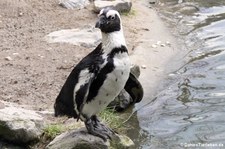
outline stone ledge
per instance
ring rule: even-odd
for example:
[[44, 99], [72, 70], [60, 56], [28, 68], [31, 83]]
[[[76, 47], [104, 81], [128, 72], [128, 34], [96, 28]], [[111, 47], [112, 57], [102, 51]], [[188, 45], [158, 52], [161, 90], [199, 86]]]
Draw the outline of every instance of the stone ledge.
[[68, 131], [58, 136], [51, 142], [47, 145], [46, 149], [62, 149], [60, 148], [67, 149], [107, 149], [111, 148], [110, 149], [116, 148], [115, 149], [119, 148], [120, 149], [130, 149], [134, 148], [134, 144], [132, 140], [126, 136], [120, 135], [114, 135], [116, 136], [112, 138], [112, 141], [109, 141], [105, 142], [100, 138], [92, 135], [87, 132], [85, 128], [79, 128], [81, 129], [70, 131]]
[[111, 1], [103, 0], [98, 0], [94, 1], [94, 12], [99, 13], [101, 9], [108, 7], [110, 7], [120, 12], [128, 12], [130, 11], [132, 6], [132, 2], [129, 0], [115, 0]]

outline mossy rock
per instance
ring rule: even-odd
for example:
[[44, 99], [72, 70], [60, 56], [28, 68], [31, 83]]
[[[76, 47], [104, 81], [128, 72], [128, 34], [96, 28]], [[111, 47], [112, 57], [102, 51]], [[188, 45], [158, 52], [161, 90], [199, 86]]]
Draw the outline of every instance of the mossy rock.
[[134, 149], [135, 147], [134, 143], [128, 136], [124, 135], [115, 135], [117, 136], [110, 141], [110, 147], [108, 148], [113, 149]]
[[67, 149], [130, 149], [134, 148], [134, 144], [132, 140], [128, 137], [123, 135], [115, 135], [112, 139], [111, 141], [104, 142], [101, 138], [94, 136], [88, 133], [85, 128], [80, 128], [82, 129], [76, 130], [68, 131], [58, 136], [51, 142], [47, 145], [46, 149], [62, 149], [60, 148]]

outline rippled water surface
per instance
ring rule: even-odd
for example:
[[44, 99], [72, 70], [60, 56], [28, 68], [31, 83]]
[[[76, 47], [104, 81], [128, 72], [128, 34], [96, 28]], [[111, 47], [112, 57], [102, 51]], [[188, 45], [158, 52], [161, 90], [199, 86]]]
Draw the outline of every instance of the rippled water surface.
[[168, 75], [168, 86], [151, 102], [137, 113], [141, 128], [147, 135], [146, 139], [140, 138], [140, 144], [139, 148], [183, 148], [188, 145], [202, 144], [203, 145], [218, 145], [215, 147], [207, 147], [210, 148], [225, 148], [225, 1], [219, 0], [161, 0], [161, 3], [157, 6], [163, 20], [173, 29], [176, 36], [183, 41], [183, 43], [188, 51], [188, 53], [183, 59], [187, 62], [183, 66], [176, 71]]

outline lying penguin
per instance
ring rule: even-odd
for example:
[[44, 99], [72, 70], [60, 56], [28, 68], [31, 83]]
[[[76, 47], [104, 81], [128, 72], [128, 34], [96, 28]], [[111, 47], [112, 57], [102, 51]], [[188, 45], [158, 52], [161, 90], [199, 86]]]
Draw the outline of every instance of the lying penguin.
[[139, 82], [136, 78], [130, 71], [131, 64], [128, 53], [122, 27], [121, 22], [120, 14], [115, 10], [109, 9], [108, 8], [100, 11], [99, 16], [98, 14], [99, 19], [96, 24], [96, 28], [100, 28], [102, 35], [102, 42], [90, 53], [79, 62], [72, 71], [68, 77], [59, 94], [54, 104], [55, 116], [67, 115], [67, 116], [82, 120], [84, 122], [87, 129], [90, 134], [100, 137], [104, 140], [106, 140], [111, 137], [114, 133], [111, 129], [106, 126], [99, 121], [96, 115], [104, 109], [111, 102], [118, 96], [122, 89], [125, 89], [130, 95], [135, 102], [139, 102], [143, 96], [143, 90]]

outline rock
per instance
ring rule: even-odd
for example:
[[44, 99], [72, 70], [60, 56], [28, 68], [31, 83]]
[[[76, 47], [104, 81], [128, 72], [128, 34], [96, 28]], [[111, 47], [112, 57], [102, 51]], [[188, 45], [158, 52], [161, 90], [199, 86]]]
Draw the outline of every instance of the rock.
[[158, 42], [155, 44], [159, 45], [163, 42], [159, 41], [156, 41]]
[[116, 136], [114, 140], [113, 138], [111, 142], [110, 140], [110, 144], [111, 148], [120, 149], [134, 149], [135, 147], [135, 145], [133, 141], [128, 137], [124, 135], [117, 135], [117, 138]]
[[163, 47], [167, 46], [164, 44], [159, 45], [162, 47]]
[[0, 100], [0, 109], [6, 108], [5, 107], [4, 102], [3, 104]]
[[139, 78], [140, 74], [140, 67], [137, 65], [133, 65], [131, 68], [131, 73], [135, 75], [136, 78]]
[[78, 130], [68, 131], [58, 136], [51, 142], [47, 145], [46, 149], [80, 149], [84, 148], [99, 149], [99, 148], [103, 149], [107, 149], [108, 145], [100, 138], [92, 135], [87, 132], [85, 128], [82, 128]]
[[60, 0], [60, 1], [59, 5], [63, 7], [63, 8], [70, 9], [82, 9], [86, 7], [86, 6], [90, 4], [89, 1], [90, 0]]
[[12, 145], [12, 144], [1, 141], [0, 142], [0, 149], [24, 149], [28, 147], [23, 147], [15, 145]]
[[184, 17], [181, 15], [180, 15], [176, 18], [181, 19]]
[[105, 142], [100, 138], [92, 135], [88, 133], [87, 132], [85, 128], [81, 128], [78, 130], [68, 131], [58, 136], [51, 142], [47, 145], [46, 149], [89, 149], [106, 149], [113, 148], [126, 149], [134, 147], [134, 144], [132, 140], [126, 136], [121, 135], [117, 135], [111, 139], [113, 140], [109, 142], [110, 141]]
[[152, 44], [151, 48], [152, 47], [153, 48], [157, 48], [157, 45], [156, 44]]
[[150, 4], [156, 4], [157, 0], [150, 0], [149, 3]]
[[90, 26], [86, 26], [83, 28], [71, 29], [65, 30], [61, 30], [53, 32], [49, 34], [45, 37], [46, 40], [51, 43], [57, 43], [57, 42], [61, 43], [61, 42], [73, 44], [78, 46], [82, 46], [88, 48], [93, 48], [97, 46], [100, 43], [101, 39], [101, 34], [99, 30], [100, 29], [96, 29]]
[[148, 67], [146, 65], [142, 65], [141, 67], [142, 69], [146, 69]]
[[118, 112], [120, 112], [124, 110], [129, 107], [129, 106], [132, 102], [132, 98], [130, 96], [126, 91], [124, 88], [120, 93], [108, 106], [110, 108], [114, 109]]
[[17, 15], [20, 17], [24, 16], [23, 15], [23, 13], [21, 12]]
[[[176, 6], [175, 4], [173, 9], [176, 9], [176, 13], [179, 14], [191, 15], [200, 11], [200, 9], [198, 5], [195, 4], [197, 3], [186, 2], [188, 1], [179, 0], [177, 5]], [[177, 17], [181, 19], [184, 17], [182, 16], [183, 17]]]
[[168, 41], [166, 41], [167, 46], [168, 45], [170, 45], [172, 44]]
[[182, 6], [178, 11], [179, 13], [187, 15], [190, 15], [200, 10], [199, 9], [197, 6], [191, 5], [180, 5]]
[[94, 3], [94, 11], [97, 13], [99, 13], [100, 10], [107, 7], [110, 7], [120, 12], [129, 12], [131, 10], [132, 4], [131, 0], [115, 0], [111, 1], [103, 0], [95, 0]]
[[2, 108], [0, 108], [0, 137], [5, 140], [16, 143], [23, 144], [28, 143], [31, 141], [37, 140], [39, 138], [43, 131], [44, 123], [43, 118], [35, 112], [30, 110], [26, 110], [24, 109], [11, 106], [6, 106]]
[[178, 0], [178, 4], [183, 3], [183, 0]]
[[19, 54], [20, 53], [15, 53], [17, 52], [13, 53], [14, 56], [18, 56]]
[[9, 56], [8, 56], [4, 58], [6, 59], [4, 60], [10, 61], [14, 60]]

